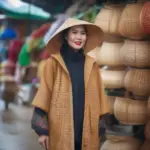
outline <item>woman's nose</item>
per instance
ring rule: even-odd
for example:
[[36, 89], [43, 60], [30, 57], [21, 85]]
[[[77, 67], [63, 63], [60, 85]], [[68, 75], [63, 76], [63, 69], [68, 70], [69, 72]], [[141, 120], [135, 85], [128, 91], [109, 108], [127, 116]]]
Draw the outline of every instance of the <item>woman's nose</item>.
[[82, 39], [81, 34], [77, 34], [77, 39], [81, 39], [81, 37]]

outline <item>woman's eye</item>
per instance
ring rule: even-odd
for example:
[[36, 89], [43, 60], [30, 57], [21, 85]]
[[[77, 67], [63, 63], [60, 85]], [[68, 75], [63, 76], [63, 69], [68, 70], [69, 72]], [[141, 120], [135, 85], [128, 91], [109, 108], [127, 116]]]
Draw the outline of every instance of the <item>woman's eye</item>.
[[84, 35], [87, 33], [83, 32], [80, 34]]

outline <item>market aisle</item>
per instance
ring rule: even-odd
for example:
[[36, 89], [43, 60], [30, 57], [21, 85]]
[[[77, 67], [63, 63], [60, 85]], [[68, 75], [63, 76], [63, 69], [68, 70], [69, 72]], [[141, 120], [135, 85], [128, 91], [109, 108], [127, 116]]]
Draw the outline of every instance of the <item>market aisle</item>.
[[30, 123], [31, 118], [32, 114], [32, 108], [20, 106], [16, 106], [15, 104], [10, 104], [10, 109], [8, 112], [4, 111], [4, 104], [1, 100], [0, 103], [0, 150], [42, 150], [42, 149], [37, 142], [38, 140], [36, 134], [31, 130]]

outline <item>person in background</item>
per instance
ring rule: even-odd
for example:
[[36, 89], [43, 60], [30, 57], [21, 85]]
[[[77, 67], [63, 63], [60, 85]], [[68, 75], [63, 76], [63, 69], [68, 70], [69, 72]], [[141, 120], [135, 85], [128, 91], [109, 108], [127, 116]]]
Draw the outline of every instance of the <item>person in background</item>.
[[99, 150], [100, 146], [99, 131], [99, 121], [101, 117], [109, 115], [110, 110], [108, 106], [100, 73], [99, 68], [95, 60], [86, 54], [95, 48], [95, 47], [100, 45], [102, 41], [103, 33], [101, 29], [95, 25], [84, 21], [69, 18], [60, 26], [50, 39], [47, 45], [47, 49], [50, 53], [50, 58], [46, 60], [42, 73], [40, 80], [40, 86], [36, 95], [32, 103], [35, 108], [34, 111], [31, 123], [32, 124], [32, 128], [39, 136], [39, 142], [45, 149], [50, 150]]

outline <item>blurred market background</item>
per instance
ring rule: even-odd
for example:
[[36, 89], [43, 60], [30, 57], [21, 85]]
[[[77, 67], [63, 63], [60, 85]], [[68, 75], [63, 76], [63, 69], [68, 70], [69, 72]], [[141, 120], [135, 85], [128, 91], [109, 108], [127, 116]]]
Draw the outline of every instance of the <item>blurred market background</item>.
[[[112, 112], [117, 120], [117, 126], [114, 130], [122, 131], [120, 135], [108, 131], [108, 135], [114, 134], [117, 143], [110, 135], [100, 150], [150, 150], [149, 140], [150, 136], [149, 130], [150, 124], [148, 120], [148, 113], [150, 114], [149, 102], [150, 90], [150, 48], [149, 38], [150, 30], [150, 2], [147, 0], [21, 0], [0, 0], [0, 150], [42, 150], [38, 143], [38, 137], [31, 129], [30, 121], [32, 116], [33, 109], [31, 105], [34, 96], [39, 86], [41, 72], [46, 59], [51, 56], [46, 49], [47, 41], [56, 30], [64, 21], [67, 17], [72, 17], [88, 21], [96, 24], [102, 28], [104, 32], [104, 42], [88, 54], [96, 60], [100, 67], [105, 87], [105, 91], [108, 97]], [[134, 126], [136, 128], [136, 132], [141, 134], [135, 137], [131, 134]], [[142, 143], [146, 144], [141, 149]], [[145, 124], [146, 128], [144, 132]]]

